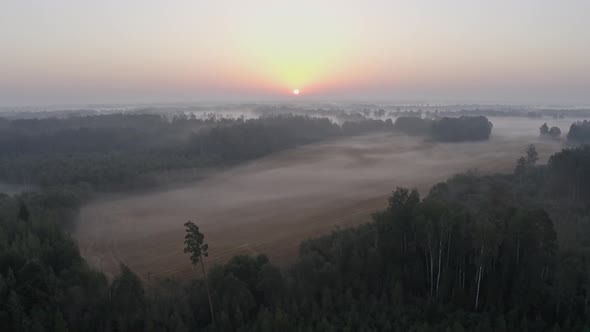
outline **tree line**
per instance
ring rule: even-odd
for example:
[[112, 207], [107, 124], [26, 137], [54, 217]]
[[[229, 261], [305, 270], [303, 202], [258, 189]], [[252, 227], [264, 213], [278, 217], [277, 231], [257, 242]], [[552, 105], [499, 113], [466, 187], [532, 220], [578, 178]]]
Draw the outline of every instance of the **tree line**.
[[492, 131], [493, 125], [485, 116], [461, 116], [459, 117], [445, 117], [438, 119], [432, 119], [417, 117], [400, 117], [396, 119], [395, 128], [400, 131], [407, 134], [417, 136], [425, 136], [432, 140], [442, 142], [484, 141], [489, 139]]
[[18, 184], [32, 184], [44, 187], [70, 185], [97, 190], [117, 190], [144, 186], [152, 183], [154, 174], [179, 170], [228, 166], [282, 150], [322, 140], [389, 130], [392, 125], [391, 121], [371, 120], [344, 123], [342, 127], [325, 118], [286, 115], [253, 119], [200, 119], [192, 115], [176, 115], [171, 118], [150, 114], [107, 114], [102, 115], [61, 118], [0, 120], [0, 181]]

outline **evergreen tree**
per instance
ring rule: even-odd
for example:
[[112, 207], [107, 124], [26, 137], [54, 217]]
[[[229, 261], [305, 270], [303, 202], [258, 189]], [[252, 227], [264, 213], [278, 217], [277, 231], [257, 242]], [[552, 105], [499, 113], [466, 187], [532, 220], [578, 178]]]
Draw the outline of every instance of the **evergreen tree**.
[[186, 253], [190, 253], [190, 259], [193, 265], [195, 265], [200, 262], [202, 267], [203, 277], [206, 286], [212, 322], [215, 323], [215, 319], [212, 300], [211, 299], [207, 275], [204, 263], [203, 258], [208, 256], [208, 244], [204, 243], [204, 235], [199, 231], [199, 227], [191, 221], [187, 221], [184, 225], [186, 229], [185, 241], [184, 242], [185, 246], [184, 251]]

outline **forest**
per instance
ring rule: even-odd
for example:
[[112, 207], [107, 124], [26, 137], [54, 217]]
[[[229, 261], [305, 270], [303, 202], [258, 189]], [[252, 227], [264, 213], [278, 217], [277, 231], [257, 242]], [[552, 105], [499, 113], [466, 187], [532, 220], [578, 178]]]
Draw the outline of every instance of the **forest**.
[[417, 117], [401, 117], [396, 119], [395, 128], [400, 131], [413, 136], [424, 136], [434, 141], [443, 142], [453, 142], [476, 141], [489, 140], [492, 131], [493, 125], [485, 116], [461, 116], [459, 117], [445, 117], [438, 119], [432, 119]]
[[516, 164], [513, 174], [480, 175], [473, 172], [460, 174], [433, 187], [425, 198], [409, 188], [398, 188], [393, 191], [384, 210], [375, 212], [372, 222], [302, 242], [296, 263], [281, 270], [263, 256], [237, 256], [225, 264], [210, 267], [204, 280], [195, 269], [195, 277], [188, 281], [149, 279], [142, 280], [124, 265], [113, 281], [90, 268], [82, 258], [75, 243], [60, 225], [72, 220], [80, 203], [74, 193], [65, 191], [0, 196], [0, 325], [7, 331], [380, 331], [587, 331], [590, 327], [589, 225], [590, 177], [583, 171], [590, 167], [590, 147], [568, 149], [551, 156], [547, 165], [536, 165], [539, 157], [533, 145]]
[[245, 120], [241, 118], [235, 119], [198, 118], [177, 113], [172, 119], [152, 114], [106, 114], [57, 118], [23, 119], [0, 119], [0, 181], [8, 183], [46, 187], [70, 185], [86, 191], [120, 191], [155, 186], [156, 176], [181, 170], [227, 167], [283, 150], [306, 144], [339, 137], [382, 132], [400, 132], [412, 135], [429, 135], [432, 139], [440, 141], [459, 141], [488, 139], [491, 132], [491, 123], [484, 117], [444, 118], [438, 121], [424, 120], [417, 118], [398, 118], [394, 125], [391, 119], [385, 121], [368, 119], [348, 121], [338, 125], [325, 118], [315, 118], [306, 116], [284, 115]]
[[98, 115], [32, 119], [0, 119], [0, 182], [46, 187], [69, 185], [85, 190], [117, 191], [147, 187], [155, 183], [155, 176], [182, 170], [226, 167], [301, 145], [339, 137], [381, 132], [400, 132], [413, 135], [429, 135], [434, 141], [452, 141], [488, 140], [493, 125], [483, 116], [475, 117], [445, 118], [434, 121], [417, 118], [398, 118], [394, 125], [391, 119], [383, 120], [364, 119], [357, 121], [346, 121], [339, 126], [326, 118], [291, 115], [272, 116], [246, 120], [242, 118], [233, 119], [197, 118], [193, 115], [176, 114], [172, 119], [153, 114], [106, 114]]
[[392, 121], [366, 120], [344, 123], [340, 126], [325, 118], [289, 115], [272, 116], [246, 120], [242, 118], [232, 119], [201, 118], [178, 114], [171, 119], [155, 114], [107, 114], [103, 115], [77, 116], [62, 118], [0, 120], [0, 182], [47, 187], [68, 185], [87, 190], [118, 191], [148, 186], [154, 182], [153, 175], [187, 169], [203, 169], [225, 167], [297, 146], [332, 138], [392, 130]]

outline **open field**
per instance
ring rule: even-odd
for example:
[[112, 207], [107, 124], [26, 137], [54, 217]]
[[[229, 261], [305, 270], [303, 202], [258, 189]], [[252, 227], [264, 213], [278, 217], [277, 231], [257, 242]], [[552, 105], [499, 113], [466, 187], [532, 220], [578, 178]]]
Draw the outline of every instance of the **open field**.
[[[191, 220], [198, 224], [205, 235], [210, 248], [208, 263], [221, 262], [237, 254], [266, 253], [275, 263], [283, 264], [296, 258], [299, 243], [304, 239], [328, 232], [336, 227], [343, 227], [369, 221], [371, 213], [384, 207], [389, 193], [398, 186], [415, 187], [425, 193], [433, 184], [459, 172], [476, 168], [482, 173], [510, 171], [528, 143], [535, 143], [542, 162], [552, 153], [562, 148], [560, 141], [538, 139], [538, 127], [545, 120], [508, 119], [492, 119], [494, 126], [493, 137], [489, 142], [443, 144], [425, 142], [421, 139], [391, 134], [365, 136], [311, 145], [291, 150], [212, 175], [204, 180], [165, 190], [130, 196], [109, 197], [95, 201], [82, 209], [78, 227], [75, 234], [83, 254], [90, 264], [110, 274], [117, 271], [119, 262], [124, 262], [143, 277], [182, 276], [191, 272], [188, 256], [183, 253], [184, 221]], [[572, 120], [547, 121], [549, 125], [559, 125], [565, 134]]]

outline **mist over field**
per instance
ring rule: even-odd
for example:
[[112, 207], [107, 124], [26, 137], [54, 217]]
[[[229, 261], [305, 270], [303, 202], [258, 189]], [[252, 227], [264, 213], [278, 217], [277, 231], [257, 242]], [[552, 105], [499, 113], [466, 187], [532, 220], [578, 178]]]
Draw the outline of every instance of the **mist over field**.
[[275, 264], [284, 265], [295, 259], [299, 244], [304, 239], [331, 231], [336, 227], [343, 227], [370, 221], [370, 214], [384, 207], [391, 191], [400, 186], [416, 188], [425, 195], [432, 185], [460, 172], [474, 170], [479, 173], [511, 172], [528, 144], [535, 144], [542, 162], [563, 147], [563, 141], [539, 138], [539, 125], [544, 122], [566, 129], [573, 119], [490, 118], [494, 126], [491, 139], [483, 142], [439, 143], [399, 134], [372, 134], [317, 143], [285, 151], [227, 170], [218, 172], [200, 181], [142, 194], [106, 196], [83, 207], [75, 234], [83, 254], [90, 264], [112, 275], [118, 271], [120, 261], [125, 263], [142, 276], [187, 276], [192, 269], [183, 252], [184, 221], [191, 220], [198, 224], [207, 236], [211, 261], [221, 263], [237, 254], [266, 253]]

